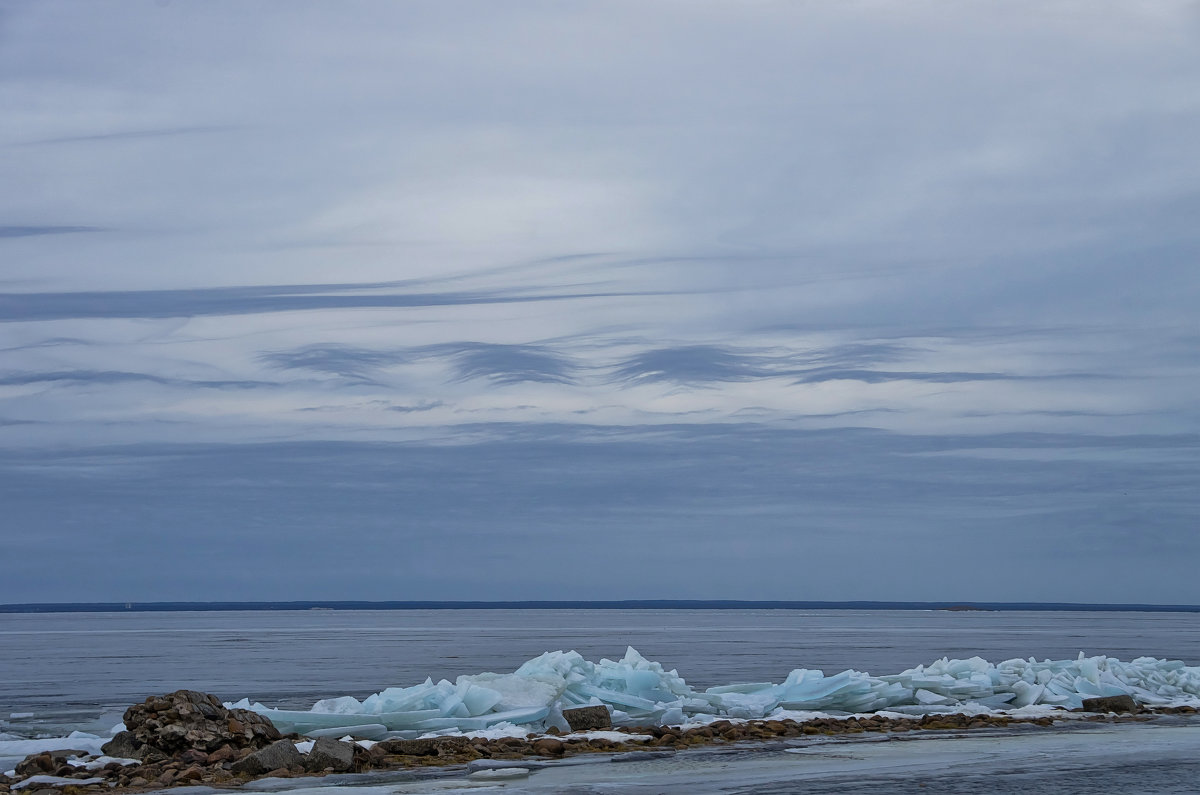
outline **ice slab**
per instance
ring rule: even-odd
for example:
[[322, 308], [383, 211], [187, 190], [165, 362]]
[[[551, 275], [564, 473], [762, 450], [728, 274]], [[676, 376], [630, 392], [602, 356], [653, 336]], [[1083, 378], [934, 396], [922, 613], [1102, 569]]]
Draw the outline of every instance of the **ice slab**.
[[1061, 660], [1012, 659], [995, 664], [978, 657], [962, 660], [945, 658], [895, 674], [881, 676], [850, 670], [827, 676], [821, 671], [796, 668], [780, 683], [737, 683], [696, 691], [679, 674], [629, 648], [622, 659], [590, 662], [574, 651], [547, 652], [525, 663], [511, 674], [485, 673], [403, 687], [390, 687], [361, 701], [348, 696], [321, 699], [308, 711], [272, 709], [246, 699], [233, 705], [263, 713], [281, 729], [314, 737], [351, 734], [360, 737], [397, 736], [397, 732], [479, 732], [501, 723], [536, 731], [561, 723], [561, 709], [582, 705], [607, 705], [616, 725], [701, 722], [724, 718], [754, 719], [785, 712], [865, 713], [885, 709], [914, 714], [930, 711], [1079, 707], [1085, 697], [1128, 694], [1143, 704], [1200, 704], [1200, 669], [1178, 661], [1143, 657], [1127, 662], [1103, 656]]
[[93, 784], [101, 784], [105, 782], [104, 778], [96, 777], [80, 779], [47, 775], [35, 775], [12, 785], [11, 790], [16, 791], [32, 788], [52, 787], [59, 788], [68, 786], [81, 787]]

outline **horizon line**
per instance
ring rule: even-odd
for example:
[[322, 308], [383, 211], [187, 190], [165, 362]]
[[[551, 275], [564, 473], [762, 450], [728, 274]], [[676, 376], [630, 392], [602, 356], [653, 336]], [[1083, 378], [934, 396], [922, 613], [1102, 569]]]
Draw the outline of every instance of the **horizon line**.
[[221, 612], [333, 610], [432, 610], [485, 609], [567, 609], [590, 610], [613, 609], [670, 609], [693, 610], [709, 609], [876, 610], [1143, 612], [1200, 612], [1200, 605], [1129, 603], [934, 601], [843, 600], [839, 601], [790, 600], [683, 599], [629, 599], [625, 600], [291, 600], [271, 601], [185, 601], [20, 603], [0, 604], [0, 613], [133, 612]]

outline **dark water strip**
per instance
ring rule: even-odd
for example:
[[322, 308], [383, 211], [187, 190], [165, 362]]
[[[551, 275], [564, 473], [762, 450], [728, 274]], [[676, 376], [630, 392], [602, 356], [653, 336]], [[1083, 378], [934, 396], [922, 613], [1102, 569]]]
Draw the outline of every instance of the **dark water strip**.
[[1052, 602], [1048, 603], [992, 602], [818, 601], [692, 600], [530, 601], [300, 601], [266, 602], [151, 602], [33, 603], [0, 604], [0, 613], [170, 612], [340, 610], [500, 610], [523, 609], [554, 610], [656, 610], [661, 609], [684, 610], [895, 610], [1130, 612], [1200, 612], [1200, 605], [1120, 604]]

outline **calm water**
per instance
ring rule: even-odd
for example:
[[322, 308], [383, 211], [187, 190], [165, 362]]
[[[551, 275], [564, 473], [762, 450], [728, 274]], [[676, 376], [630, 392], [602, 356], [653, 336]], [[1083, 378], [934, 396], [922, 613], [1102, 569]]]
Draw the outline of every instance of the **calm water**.
[[[44, 726], [79, 726], [150, 695], [186, 687], [214, 693], [228, 701], [247, 696], [271, 705], [306, 708], [319, 698], [347, 694], [362, 697], [386, 687], [485, 671], [506, 672], [546, 650], [575, 649], [589, 659], [621, 657], [627, 644], [678, 672], [698, 688], [737, 681], [780, 681], [793, 667], [818, 668], [830, 673], [852, 668], [878, 674], [891, 673], [939, 658], [981, 656], [994, 662], [1014, 657], [1073, 657], [1081, 651], [1127, 659], [1148, 654], [1200, 664], [1200, 614], [1175, 613], [715, 610], [432, 610], [428, 611], [350, 611], [31, 614], [0, 614], [0, 719], [7, 719], [8, 731]], [[10, 713], [34, 713], [34, 718], [9, 718]]]

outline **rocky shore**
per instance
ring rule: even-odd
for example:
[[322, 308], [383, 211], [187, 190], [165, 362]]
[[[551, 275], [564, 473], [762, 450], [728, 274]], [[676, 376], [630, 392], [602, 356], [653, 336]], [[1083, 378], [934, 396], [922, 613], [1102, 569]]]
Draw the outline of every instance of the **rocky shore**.
[[[102, 747], [103, 756], [67, 749], [32, 754], [16, 765], [14, 777], [0, 774], [0, 793], [31, 795], [80, 795], [92, 792], [135, 792], [181, 785], [201, 784], [230, 789], [259, 778], [309, 776], [433, 766], [463, 765], [483, 760], [499, 761], [553, 759], [588, 753], [625, 754], [672, 751], [716, 743], [737, 743], [812, 736], [991, 729], [1023, 724], [1050, 726], [1053, 717], [1021, 718], [1004, 715], [935, 714], [918, 717], [883, 715], [818, 718], [801, 722], [793, 720], [718, 721], [688, 728], [668, 726], [610, 729], [602, 708], [585, 708], [573, 717], [571, 734], [552, 729], [541, 735], [499, 738], [448, 736], [419, 739], [392, 739], [375, 743], [349, 742], [328, 737], [308, 740], [297, 735], [282, 735], [267, 719], [251, 711], [225, 708], [215, 696], [183, 689], [130, 707], [124, 714], [125, 729]], [[1085, 704], [1088, 714], [1071, 716], [1077, 720], [1146, 720], [1148, 714], [1196, 714], [1194, 707], [1141, 710], [1127, 696]]]

